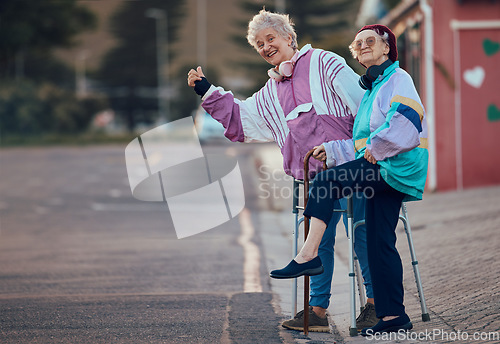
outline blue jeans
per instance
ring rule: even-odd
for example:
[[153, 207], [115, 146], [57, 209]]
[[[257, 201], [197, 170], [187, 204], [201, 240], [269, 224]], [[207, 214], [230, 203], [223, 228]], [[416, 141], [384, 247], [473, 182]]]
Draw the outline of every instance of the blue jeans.
[[[331, 289], [334, 266], [334, 249], [337, 223], [339, 222], [341, 214], [344, 214], [343, 220], [346, 232], [347, 234], [347, 217], [345, 213], [334, 212], [332, 217], [326, 229], [319, 247], [319, 255], [325, 270], [322, 274], [310, 277], [310, 306], [318, 306], [326, 309], [329, 305], [331, 294]], [[355, 236], [355, 251], [359, 261], [366, 291], [367, 298], [373, 298], [373, 293], [369, 268], [368, 263], [366, 234], [366, 225], [356, 227]], [[354, 223], [365, 219], [365, 205], [366, 201], [362, 193], [353, 196], [353, 209]], [[347, 205], [347, 200], [343, 198], [335, 201], [335, 209], [346, 209]]]

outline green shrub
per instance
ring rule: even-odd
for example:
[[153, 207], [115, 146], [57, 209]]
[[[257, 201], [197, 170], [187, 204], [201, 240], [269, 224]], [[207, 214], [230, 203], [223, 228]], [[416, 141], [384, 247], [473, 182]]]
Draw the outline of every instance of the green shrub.
[[72, 91], [62, 89], [52, 84], [44, 83], [39, 85], [25, 80], [0, 83], [0, 132], [2, 136], [20, 135], [25, 136], [37, 136], [49, 134], [78, 134], [87, 130], [94, 116], [97, 112], [106, 108], [107, 104], [104, 99], [96, 96], [78, 99]]

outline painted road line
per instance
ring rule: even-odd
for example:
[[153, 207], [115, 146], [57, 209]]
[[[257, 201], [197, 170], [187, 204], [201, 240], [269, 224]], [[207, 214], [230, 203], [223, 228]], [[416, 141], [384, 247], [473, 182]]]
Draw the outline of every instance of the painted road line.
[[262, 292], [262, 287], [260, 277], [260, 252], [258, 246], [252, 241], [255, 231], [251, 221], [250, 211], [246, 208], [244, 208], [239, 215], [239, 219], [241, 228], [241, 233], [238, 242], [243, 248], [244, 252], [244, 264], [243, 268], [244, 276], [244, 292]]

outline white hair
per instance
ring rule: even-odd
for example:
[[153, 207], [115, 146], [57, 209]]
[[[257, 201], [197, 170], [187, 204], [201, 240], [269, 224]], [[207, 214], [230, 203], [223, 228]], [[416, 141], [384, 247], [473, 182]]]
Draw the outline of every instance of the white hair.
[[250, 45], [257, 49], [256, 38], [257, 33], [263, 29], [272, 28], [281, 36], [286, 39], [288, 39], [290, 35], [292, 38], [291, 48], [297, 49], [297, 35], [293, 27], [293, 23], [287, 14], [272, 13], [263, 9], [248, 23], [247, 39]]

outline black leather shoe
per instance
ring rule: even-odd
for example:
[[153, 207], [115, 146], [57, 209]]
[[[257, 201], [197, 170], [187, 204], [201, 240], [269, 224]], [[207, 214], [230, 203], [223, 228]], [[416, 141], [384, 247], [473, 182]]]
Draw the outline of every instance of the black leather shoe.
[[278, 279], [283, 279], [294, 278], [299, 277], [304, 275], [311, 276], [318, 275], [324, 272], [324, 268], [322, 264], [321, 260], [318, 255], [312, 260], [308, 262], [300, 264], [293, 260], [284, 268], [279, 270], [274, 270], [270, 272], [270, 277]]
[[413, 326], [408, 315], [405, 314], [397, 318], [387, 321], [380, 320], [375, 326], [368, 328], [364, 328], [361, 332], [361, 336], [369, 336], [374, 335], [378, 333], [393, 332], [397, 332], [401, 330], [412, 330]]

